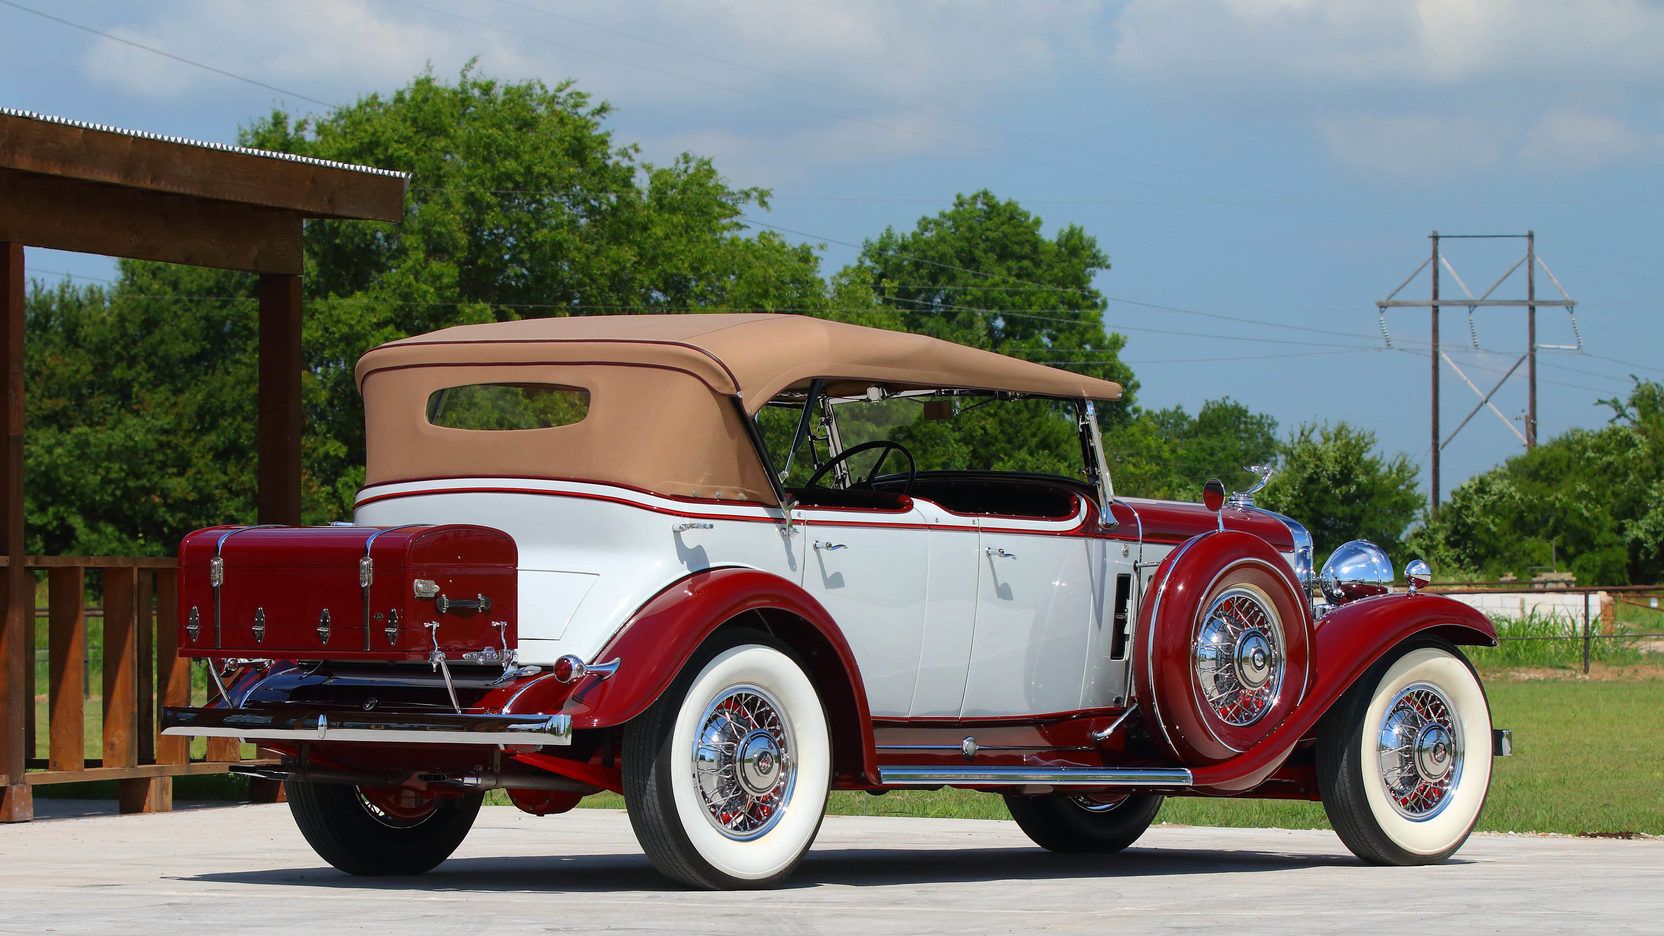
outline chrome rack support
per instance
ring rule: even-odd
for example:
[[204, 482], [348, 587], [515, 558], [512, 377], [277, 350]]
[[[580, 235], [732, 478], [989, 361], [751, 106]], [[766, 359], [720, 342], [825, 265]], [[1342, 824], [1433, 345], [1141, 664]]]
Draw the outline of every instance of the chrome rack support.
[[446, 656], [439, 646], [437, 639], [437, 633], [440, 626], [438, 621], [426, 623], [425, 627], [429, 629], [433, 647], [429, 662], [433, 670], [442, 674], [449, 697], [454, 710], [457, 714], [462, 714], [459, 702], [446, 661]]

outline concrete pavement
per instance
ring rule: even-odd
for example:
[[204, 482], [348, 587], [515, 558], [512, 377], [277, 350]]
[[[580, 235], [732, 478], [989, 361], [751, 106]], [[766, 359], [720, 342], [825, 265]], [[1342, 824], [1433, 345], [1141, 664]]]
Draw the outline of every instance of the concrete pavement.
[[0, 932], [354, 932], [407, 933], [500, 932], [808, 933], [1135, 932], [1206, 928], [1218, 932], [1491, 932], [1503, 930], [1657, 932], [1664, 927], [1664, 842], [1476, 835], [1451, 863], [1427, 868], [1370, 868], [1359, 864], [1329, 832], [1155, 827], [1132, 850], [1115, 857], [1055, 856], [1032, 847], [1012, 822], [836, 817], [826, 820], [813, 851], [785, 888], [770, 892], [698, 893], [675, 889], [658, 877], [640, 853], [623, 812], [585, 809], [539, 820], [510, 808], [487, 808], [456, 856], [426, 877], [357, 880], [330, 869], [305, 845], [283, 805], [195, 809], [149, 816], [62, 818], [0, 828]]

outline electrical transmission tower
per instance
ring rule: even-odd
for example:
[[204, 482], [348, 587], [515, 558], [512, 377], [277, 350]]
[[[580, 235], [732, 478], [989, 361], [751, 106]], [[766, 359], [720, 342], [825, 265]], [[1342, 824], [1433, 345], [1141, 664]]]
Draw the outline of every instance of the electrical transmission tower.
[[[1537, 350], [1582, 350], [1582, 341], [1575, 315], [1576, 304], [1536, 251], [1534, 231], [1518, 234], [1441, 235], [1431, 232], [1431, 254], [1385, 298], [1377, 302], [1380, 327], [1389, 348], [1394, 343], [1386, 321], [1388, 308], [1426, 308], [1430, 310], [1430, 447], [1431, 513], [1436, 519], [1440, 502], [1440, 454], [1482, 409], [1490, 409], [1528, 450], [1537, 443]], [[1442, 306], [1466, 306], [1472, 348], [1480, 350], [1473, 314], [1479, 308], [1524, 308], [1526, 312], [1526, 349], [1489, 391], [1483, 391], [1440, 345], [1440, 311]], [[1475, 297], [1446, 257], [1441, 254], [1441, 240], [1524, 240], [1525, 252], [1480, 295]], [[1440, 391], [1441, 361], [1450, 367], [1477, 397], [1479, 401], [1448, 435], [1441, 439], [1440, 418]], [[1523, 433], [1492, 401], [1497, 393], [1524, 363], [1526, 367], [1527, 409]], [[1569, 345], [1538, 344], [1536, 314], [1538, 307], [1565, 308], [1577, 344]], [[1493, 298], [1493, 294], [1523, 266], [1526, 271], [1526, 297], [1519, 299]], [[1430, 270], [1430, 297], [1426, 299], [1397, 298], [1425, 270]], [[1541, 269], [1559, 293], [1559, 299], [1537, 297], [1537, 270]], [[1441, 295], [1441, 273], [1447, 273], [1461, 290], [1461, 298]]]

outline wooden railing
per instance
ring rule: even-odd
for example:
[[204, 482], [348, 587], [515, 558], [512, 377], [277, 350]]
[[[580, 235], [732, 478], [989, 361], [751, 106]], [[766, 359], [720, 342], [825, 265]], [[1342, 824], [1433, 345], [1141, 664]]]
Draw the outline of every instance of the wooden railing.
[[[25, 557], [26, 582], [33, 583], [36, 595], [45, 584], [46, 605], [34, 601], [34, 620], [24, 630], [22, 653], [4, 655], [4, 679], [22, 681], [25, 713], [0, 720], [0, 730], [23, 735], [0, 739], [0, 748], [25, 751], [23, 782], [26, 786], [115, 780], [119, 810], [124, 813], [171, 810], [174, 777], [227, 772], [228, 764], [242, 760], [242, 746], [234, 739], [209, 739], [192, 747], [192, 739], [159, 735], [157, 725], [158, 708], [205, 702], [205, 688], [193, 688], [191, 663], [176, 653], [177, 594], [174, 559], [126, 557]], [[100, 730], [93, 753], [88, 751], [88, 703], [97, 700]], [[45, 662], [46, 699], [37, 698], [39, 663]], [[44, 662], [37, 636], [42, 619], [46, 624]], [[100, 653], [90, 653], [89, 625], [99, 639]], [[252, 792], [269, 799], [274, 791], [265, 786]], [[39, 722], [45, 721], [45, 745], [39, 735]], [[20, 781], [0, 778], [0, 785]]]

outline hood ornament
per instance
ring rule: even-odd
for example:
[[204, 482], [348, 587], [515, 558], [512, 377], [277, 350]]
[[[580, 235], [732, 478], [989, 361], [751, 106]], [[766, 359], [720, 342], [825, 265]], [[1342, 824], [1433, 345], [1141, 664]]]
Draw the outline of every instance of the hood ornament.
[[1243, 470], [1250, 473], [1258, 475], [1257, 481], [1245, 490], [1233, 493], [1228, 500], [1228, 505], [1235, 508], [1250, 508], [1255, 506], [1253, 496], [1265, 487], [1275, 470], [1275, 466], [1268, 464], [1245, 466]]

